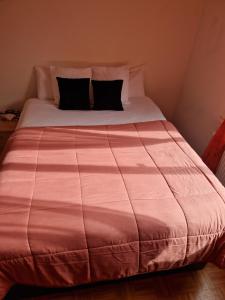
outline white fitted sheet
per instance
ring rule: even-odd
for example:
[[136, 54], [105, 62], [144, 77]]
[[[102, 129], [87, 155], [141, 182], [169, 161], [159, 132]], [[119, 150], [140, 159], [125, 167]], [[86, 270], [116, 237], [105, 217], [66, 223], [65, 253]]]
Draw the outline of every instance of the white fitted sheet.
[[124, 107], [124, 111], [90, 111], [68, 110], [59, 110], [52, 101], [42, 100], [35, 98], [27, 100], [24, 106], [17, 128], [26, 127], [58, 126], [89, 125], [100, 125], [123, 124], [139, 122], [159, 120], [165, 120], [165, 118], [160, 110], [154, 102], [149, 97], [145, 97], [141, 98], [130, 98], [129, 103]]

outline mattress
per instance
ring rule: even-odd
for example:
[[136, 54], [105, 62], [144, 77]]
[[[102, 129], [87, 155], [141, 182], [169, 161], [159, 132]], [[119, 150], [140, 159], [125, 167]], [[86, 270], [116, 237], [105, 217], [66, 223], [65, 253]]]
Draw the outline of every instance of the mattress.
[[48, 287], [65, 287], [92, 282], [116, 279], [134, 275], [181, 267], [192, 263], [212, 261], [221, 267], [225, 268], [225, 190], [213, 174], [185, 141], [172, 124], [167, 121], [150, 121], [120, 125], [84, 126], [58, 126], [21, 128], [15, 131], [8, 143], [0, 175], [0, 300], [14, 284], [27, 284]]
[[160, 110], [154, 102], [149, 97], [144, 97], [140, 98], [129, 98], [129, 104], [124, 105], [124, 111], [78, 111], [74, 110], [70, 111], [60, 110], [54, 105], [53, 101], [42, 100], [38, 99], [30, 99], [26, 101], [17, 128], [23, 127], [52, 126], [62, 126], [83, 125], [81, 126], [89, 125], [122, 124], [139, 122], [161, 120], [165, 120], [165, 118]]

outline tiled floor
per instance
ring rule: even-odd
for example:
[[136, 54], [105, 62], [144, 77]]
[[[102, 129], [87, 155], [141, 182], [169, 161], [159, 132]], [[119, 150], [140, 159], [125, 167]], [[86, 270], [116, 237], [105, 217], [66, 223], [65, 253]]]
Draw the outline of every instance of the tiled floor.
[[204, 269], [196, 271], [177, 271], [170, 273], [151, 274], [143, 277], [138, 277], [117, 282], [99, 284], [86, 287], [73, 288], [73, 289], [61, 291], [56, 291], [51, 293], [47, 293], [43, 295], [36, 295], [42, 291], [40, 290], [31, 290], [31, 294], [23, 297], [24, 290], [15, 289], [7, 299], [14, 300], [20, 299], [39, 300], [118, 300], [162, 300], [166, 299], [177, 300], [225, 300], [225, 270], [221, 270], [209, 263]]

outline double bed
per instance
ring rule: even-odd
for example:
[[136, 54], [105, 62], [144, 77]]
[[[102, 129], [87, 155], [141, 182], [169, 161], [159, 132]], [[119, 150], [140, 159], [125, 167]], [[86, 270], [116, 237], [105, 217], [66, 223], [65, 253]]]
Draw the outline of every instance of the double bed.
[[46, 287], [65, 287], [105, 280], [112, 280], [145, 273], [182, 267], [190, 264], [212, 261], [221, 268], [225, 267], [225, 189], [171, 123], [167, 121], [156, 105], [147, 97], [131, 99], [125, 110], [116, 112], [96, 111], [59, 111], [52, 102], [38, 99], [29, 99], [25, 105], [17, 129], [8, 141], [1, 167], [0, 182], [0, 300], [4, 297], [11, 287], [16, 284], [31, 285]]

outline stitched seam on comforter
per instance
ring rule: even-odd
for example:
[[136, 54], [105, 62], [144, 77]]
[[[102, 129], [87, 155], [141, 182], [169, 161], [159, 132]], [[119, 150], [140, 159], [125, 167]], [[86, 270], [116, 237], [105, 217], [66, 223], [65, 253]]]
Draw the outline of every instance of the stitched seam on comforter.
[[[35, 208], [35, 210], [42, 211], [46, 211], [50, 210], [51, 211], [55, 209], [62, 208], [67, 208], [72, 207], [75, 205], [73, 204], [64, 204], [60, 205], [55, 206], [57, 207], [51, 208], [53, 207], [49, 208], [44, 207], [40, 208]], [[122, 202], [126, 202], [128, 200], [126, 199], [122, 200], [110, 201], [101, 202], [102, 204], [107, 203], [107, 204], [110, 203]], [[153, 200], [150, 198], [141, 198], [143, 199], [138, 198], [134, 198], [130, 200], [133, 201], [138, 201], [140, 200], [149, 201]], [[5, 209], [4, 208], [5, 212], [1, 213], [0, 211], [0, 216], [3, 215], [10, 214], [12, 213], [12, 209], [11, 208], [7, 210]], [[191, 194], [189, 195], [181, 198], [184, 199], [188, 198], [187, 199], [191, 196], [198, 196], [200, 195], [198, 194]], [[161, 200], [171, 199], [171, 197], [162, 197], [158, 198], [159, 202]], [[207, 193], [203, 194], [199, 194], [202, 196], [205, 196], [214, 195], [214, 193]], [[20, 211], [24, 211], [25, 209], [26, 208], [22, 208], [20, 209], [16, 209], [16, 212]], [[92, 203], [98, 205], [98, 202], [94, 203], [94, 202]]]
[[[213, 185], [214, 190], [222, 200], [225, 205], [225, 199], [224, 201], [223, 197], [218, 191], [214, 185], [211, 181], [210, 179], [204, 172], [195, 162], [183, 148], [175, 139], [171, 134], [169, 130], [167, 129], [165, 125], [165, 121], [160, 121], [162, 124], [165, 130], [174, 142], [181, 150], [190, 160], [194, 165], [201, 173], [206, 179], [210, 184], [212, 187]], [[185, 140], [184, 141], [185, 143]]]
[[79, 175], [80, 187], [81, 196], [82, 204], [82, 214], [83, 222], [84, 232], [86, 243], [87, 248], [85, 249], [80, 249], [83, 250], [87, 250], [88, 256], [88, 262], [89, 272], [90, 280], [91, 278], [91, 273], [90, 256], [88, 244], [88, 241], [86, 231], [84, 216], [83, 201], [83, 193], [82, 189], [80, 173], [79, 164], [77, 154], [75, 151], [75, 155], [77, 162], [77, 166]]
[[173, 195], [177, 203], [180, 207], [183, 213], [186, 224], [187, 230], [187, 234], [186, 238], [187, 240], [186, 247], [185, 256], [183, 260], [184, 263], [187, 255], [188, 247], [188, 224], [187, 217], [184, 211], [184, 210], [175, 195], [175, 194], [170, 187], [170, 185], [165, 176], [158, 167], [155, 161], [151, 155], [146, 147], [146, 145], [144, 144], [140, 135], [137, 127], [135, 123], [134, 126], [139, 137], [141, 143], [148, 154], [149, 156], [152, 160], [157, 169], [163, 177], [165, 181]]
[[109, 147], [111, 152], [113, 156], [119, 172], [121, 176], [124, 186], [125, 187], [128, 198], [133, 212], [135, 223], [136, 221], [136, 226], [139, 240], [138, 243], [139, 241], [138, 247], [139, 247], [138, 264], [138, 271], [139, 273], [140, 265], [140, 231], [139, 229], [137, 220], [133, 205], [131, 200], [130, 197], [126, 184], [124, 177], [119, 166], [115, 155], [111, 147], [110, 140], [109, 142], [108, 129], [108, 125], [106, 128], [106, 134]]
[[[72, 207], [75, 205], [73, 204], [64, 204], [60, 205], [56, 206], [58, 207], [52, 208], [53, 207], [49, 208], [44, 207], [42, 208], [35, 208], [35, 210], [42, 211], [46, 211], [50, 210], [51, 211], [55, 209], [62, 208], [67, 208]], [[131, 201], [140, 201], [138, 200], [150, 201], [153, 199], [149, 198], [141, 198], [143, 199], [137, 198], [133, 198], [135, 199], [131, 199]], [[0, 211], [0, 216], [3, 215], [10, 214], [12, 213], [12, 209], [11, 208], [7, 210], [3, 209], [6, 211], [2, 213]], [[122, 200], [112, 201], [100, 202], [103, 203], [112, 203], [121, 202], [125, 202], [128, 200], [126, 199]], [[198, 196], [200, 195], [198, 194], [191, 194], [189, 195], [181, 198], [184, 199], [188, 198], [187, 199], [191, 196]], [[157, 199], [160, 201], [161, 200], [171, 199], [171, 197], [164, 197], [166, 198], [161, 197]], [[214, 195], [214, 193], [207, 193], [203, 194], [200, 194], [201, 196], [205, 196]], [[25, 209], [26, 208], [22, 208], [20, 209], [16, 209], [16, 212], [20, 211], [24, 211]], [[96, 202], [96, 206], [98, 203], [99, 202]], [[94, 202], [93, 204], [95, 204]]]
[[[18, 260], [21, 260], [32, 257], [38, 258], [39, 257], [44, 257], [65, 254], [70, 254], [75, 253], [78, 251], [82, 251], [87, 250], [86, 248], [84, 249], [75, 250], [67, 251], [57, 252], [45, 254], [38, 254], [31, 256], [31, 255], [20, 257], [3, 260], [0, 261], [0, 265], [2, 263], [6, 263]], [[158, 239], [142, 241], [140, 242], [155, 242], [165, 240], [172, 240], [188, 238], [185, 236], [180, 237], [174, 238], [175, 237], [170, 238]], [[206, 236], [219, 235], [225, 233], [225, 229], [224, 231], [214, 233], [198, 235], [189, 235], [189, 237], [197, 237]], [[121, 246], [135, 243], [140, 241], [134, 241], [126, 243], [117, 245], [115, 246]], [[88, 249], [95, 249], [106, 248], [110, 246], [104, 246], [103, 247], [91, 248]], [[187, 244], [180, 243], [182, 244], [174, 245], [169, 245], [172, 246], [182, 246]], [[121, 252], [114, 252], [117, 253], [123, 253], [123, 251], [119, 251]], [[196, 243], [189, 242], [192, 244], [196, 245]]]
[[32, 256], [33, 256], [30, 242], [29, 237], [29, 231], [30, 219], [32, 204], [33, 202], [34, 192], [36, 184], [36, 179], [38, 166], [39, 152], [41, 142], [43, 134], [45, 129], [42, 129], [41, 133], [40, 134], [38, 143], [36, 159], [36, 165], [34, 173], [33, 186], [32, 192], [30, 200], [28, 216], [27, 229], [27, 240], [29, 247], [31, 255]]

